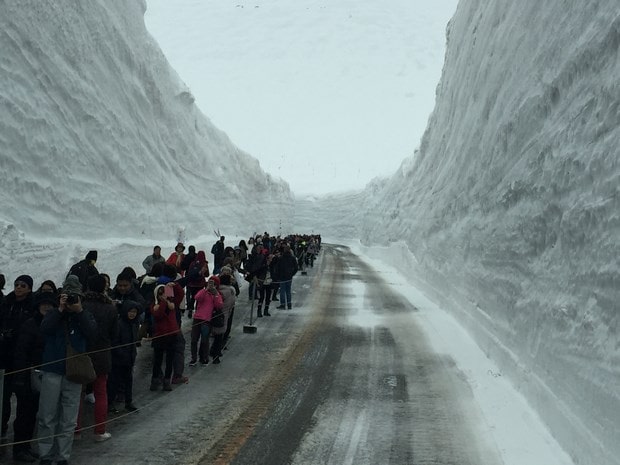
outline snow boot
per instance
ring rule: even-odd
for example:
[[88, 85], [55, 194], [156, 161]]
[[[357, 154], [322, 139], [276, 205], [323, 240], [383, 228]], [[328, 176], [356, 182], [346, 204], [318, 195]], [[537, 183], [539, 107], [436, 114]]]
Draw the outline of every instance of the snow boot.
[[271, 316], [271, 314], [269, 312], [269, 306], [265, 306], [264, 312], [264, 316]]
[[259, 318], [263, 317], [262, 310], [262, 305], [259, 304], [257, 310], [257, 317]]

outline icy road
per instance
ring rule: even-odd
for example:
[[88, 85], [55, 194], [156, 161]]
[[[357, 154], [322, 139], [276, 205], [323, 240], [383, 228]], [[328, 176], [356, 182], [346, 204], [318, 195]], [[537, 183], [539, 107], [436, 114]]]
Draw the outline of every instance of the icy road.
[[[249, 305], [246, 287], [238, 298], [233, 335], [221, 364], [186, 368], [189, 384], [174, 386], [173, 392], [148, 391], [151, 350], [147, 343], [140, 349], [135, 386], [135, 404], [142, 408], [137, 414], [111, 416], [109, 430], [114, 437], [105, 443], [94, 443], [86, 431], [75, 444], [72, 463], [95, 465], [130, 464], [301, 464], [416, 464], [490, 465], [503, 463], [498, 447], [484, 430], [484, 420], [466, 378], [450, 357], [434, 353], [417, 321], [418, 309], [398, 294], [386, 282], [380, 270], [373, 269], [345, 247], [325, 245], [316, 266], [294, 278], [293, 310], [271, 310], [272, 316], [256, 320], [257, 333], [243, 334], [242, 326], [249, 323]], [[92, 406], [85, 405], [85, 425], [92, 424]], [[184, 331], [191, 322], [185, 317]]]

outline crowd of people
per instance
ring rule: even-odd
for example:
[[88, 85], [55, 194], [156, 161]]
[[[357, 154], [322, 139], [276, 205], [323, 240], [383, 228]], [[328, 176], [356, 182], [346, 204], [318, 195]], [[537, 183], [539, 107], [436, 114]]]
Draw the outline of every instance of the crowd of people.
[[[91, 249], [81, 261], [71, 267], [61, 287], [46, 278], [35, 291], [33, 278], [26, 274], [15, 277], [13, 291], [4, 296], [5, 276], [0, 273], [0, 371], [4, 369], [0, 455], [5, 455], [11, 443], [14, 461], [45, 465], [69, 463], [74, 438], [81, 435], [83, 401], [94, 402], [94, 441], [101, 442], [112, 438], [106, 427], [109, 413], [118, 413], [123, 401], [126, 413], [138, 410], [133, 401], [133, 374], [138, 348], [148, 344], [152, 347], [152, 374], [150, 386], [151, 391], [171, 391], [173, 384], [188, 383], [188, 377], [184, 375], [186, 341], [181, 327], [183, 317], [191, 319], [189, 366], [219, 364], [231, 332], [235, 306], [243, 281], [248, 283], [248, 299], [257, 301], [257, 318], [268, 317], [271, 303], [277, 301], [279, 309], [292, 309], [292, 279], [298, 271], [313, 266], [321, 245], [320, 235], [296, 235], [277, 237], [265, 234], [255, 235], [233, 247], [226, 246], [224, 235], [212, 246], [213, 264], [212, 271], [205, 251], [179, 243], [166, 260], [159, 245], [143, 261], [144, 272], [140, 275], [128, 265], [119, 273], [113, 287], [109, 276], [96, 268], [98, 253]], [[94, 371], [92, 382], [86, 385], [67, 379], [67, 357], [74, 353], [87, 354]], [[7, 437], [12, 412], [14, 415], [12, 444]]]

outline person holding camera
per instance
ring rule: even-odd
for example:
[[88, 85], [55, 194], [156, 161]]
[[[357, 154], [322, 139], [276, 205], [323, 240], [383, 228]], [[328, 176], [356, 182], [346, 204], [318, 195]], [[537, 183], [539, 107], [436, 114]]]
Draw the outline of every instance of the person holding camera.
[[209, 358], [209, 339], [210, 327], [209, 323], [212, 317], [214, 308], [222, 309], [223, 305], [223, 300], [221, 295], [217, 289], [220, 283], [219, 276], [210, 276], [207, 282], [206, 287], [197, 292], [195, 296], [196, 306], [192, 327], [191, 338], [191, 357], [190, 366], [196, 366], [198, 357], [202, 365], [207, 365]]
[[[154, 350], [153, 357], [153, 366], [150, 390], [155, 391], [163, 384], [163, 391], [172, 391], [171, 380], [173, 369], [173, 365], [176, 348], [177, 336], [180, 331], [177, 321], [174, 299], [174, 283], [162, 284], [157, 285], [154, 291], [154, 301], [151, 307], [151, 312], [154, 322], [154, 329], [152, 346]], [[164, 358], [165, 354], [165, 372], [162, 372], [162, 365]]]
[[79, 353], [85, 353], [88, 343], [95, 340], [97, 332], [97, 325], [93, 316], [89, 311], [83, 309], [81, 301], [82, 288], [77, 275], [68, 275], [62, 288], [59, 307], [48, 310], [41, 323], [41, 331], [45, 337], [41, 371], [41, 391], [39, 403], [38, 426], [40, 465], [50, 465], [55, 461], [57, 465], [66, 465], [71, 455], [81, 393], [83, 385], [67, 380], [66, 373], [67, 344], [71, 344], [72, 348]]

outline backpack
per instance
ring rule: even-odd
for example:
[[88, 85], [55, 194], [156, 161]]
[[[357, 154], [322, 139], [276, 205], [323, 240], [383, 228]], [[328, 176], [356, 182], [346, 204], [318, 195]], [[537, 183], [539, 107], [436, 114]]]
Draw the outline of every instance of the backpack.
[[200, 278], [201, 276], [202, 265], [200, 262], [194, 261], [190, 266], [187, 273], [187, 278], [190, 280], [196, 280]]

